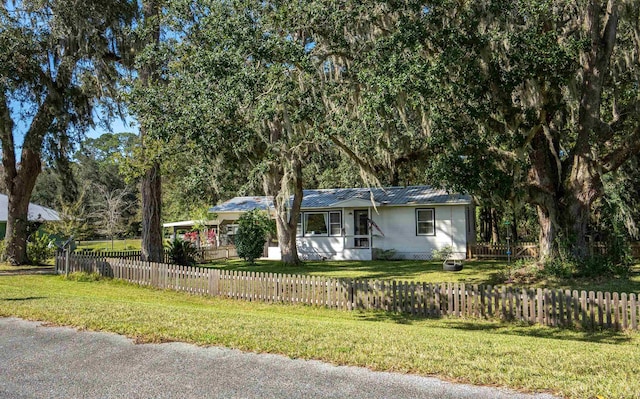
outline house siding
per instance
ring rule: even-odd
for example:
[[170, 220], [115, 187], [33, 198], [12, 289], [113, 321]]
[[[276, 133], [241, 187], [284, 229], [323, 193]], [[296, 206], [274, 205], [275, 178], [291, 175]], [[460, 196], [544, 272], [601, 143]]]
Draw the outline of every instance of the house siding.
[[[372, 248], [354, 248], [353, 241], [354, 237], [354, 223], [353, 216], [354, 210], [363, 208], [342, 208], [342, 218], [343, 236], [299, 236], [297, 240], [298, 252], [302, 259], [371, 260], [373, 251], [377, 249], [395, 251], [395, 257], [399, 259], [432, 259], [433, 250], [451, 246], [453, 250], [453, 256], [458, 259], [466, 258], [468, 221], [466, 206], [420, 206], [386, 207], [378, 207], [378, 214], [370, 207], [370, 217], [378, 225], [384, 236], [374, 227], [372, 231]], [[435, 216], [435, 235], [417, 235], [416, 230], [416, 209], [433, 209]], [[332, 209], [324, 209], [302, 210], [315, 212], [336, 211]], [[274, 253], [270, 258], [279, 256]]]
[[[422, 206], [392, 207], [379, 209], [379, 214], [374, 214], [373, 219], [384, 233], [384, 237], [376, 235], [373, 239], [373, 247], [385, 250], [394, 250], [396, 258], [405, 259], [432, 259], [433, 249], [441, 249], [447, 246], [451, 246], [455, 257], [461, 259], [466, 258], [466, 230], [467, 224], [465, 206], [434, 206], [428, 207]], [[416, 235], [416, 209], [428, 209], [435, 209], [435, 235]]]

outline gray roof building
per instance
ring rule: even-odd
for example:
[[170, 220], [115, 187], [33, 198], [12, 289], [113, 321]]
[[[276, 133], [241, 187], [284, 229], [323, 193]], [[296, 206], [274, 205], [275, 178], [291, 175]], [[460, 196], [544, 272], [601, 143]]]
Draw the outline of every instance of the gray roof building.
[[[472, 204], [472, 196], [459, 194], [449, 194], [446, 190], [438, 189], [428, 186], [410, 186], [408, 187], [366, 188], [320, 189], [305, 190], [301, 207], [304, 209], [340, 207], [351, 200], [375, 202], [376, 206], [430, 205], [440, 204], [444, 205], [461, 204]], [[236, 197], [209, 209], [210, 212], [231, 212], [246, 211], [257, 208], [266, 210], [274, 207], [271, 197], [259, 196], [251, 197]]]
[[[37, 204], [30, 203], [28, 209], [28, 221], [60, 221], [60, 217], [58, 213], [54, 210]], [[0, 194], [0, 222], [6, 222], [8, 219], [8, 196], [4, 194]]]

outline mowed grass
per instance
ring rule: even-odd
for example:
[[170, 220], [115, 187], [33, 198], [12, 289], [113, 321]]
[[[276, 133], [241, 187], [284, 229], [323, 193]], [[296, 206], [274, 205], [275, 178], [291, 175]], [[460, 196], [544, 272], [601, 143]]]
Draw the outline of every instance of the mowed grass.
[[500, 273], [506, 267], [506, 262], [492, 261], [465, 261], [463, 270], [458, 272], [447, 272], [442, 270], [442, 262], [434, 261], [408, 261], [404, 260], [392, 261], [305, 261], [300, 266], [292, 267], [278, 261], [259, 260], [253, 265], [241, 260], [228, 260], [230, 261], [213, 262], [207, 266], [228, 270], [234, 270], [289, 274], [299, 274], [338, 278], [409, 281], [417, 281], [430, 283], [453, 282], [462, 282], [474, 284], [492, 284], [497, 282]]
[[640, 334], [634, 333], [598, 332], [594, 333], [494, 322], [458, 319], [417, 319], [376, 312], [343, 312], [305, 306], [274, 305], [192, 296], [187, 294], [144, 288], [112, 280], [82, 282], [66, 280], [59, 276], [0, 276], [0, 316], [13, 316], [85, 329], [108, 331], [129, 336], [140, 342], [184, 341], [202, 345], [219, 345], [246, 351], [276, 353], [294, 358], [317, 359], [336, 364], [362, 366], [372, 369], [437, 376], [447, 380], [512, 388], [528, 391], [546, 391], [572, 398], [632, 398], [640, 396]]
[[110, 251], [141, 250], [141, 239], [133, 239], [117, 240], [117, 239], [113, 241], [113, 250], [112, 247], [112, 243], [110, 240], [90, 241], [82, 241], [78, 244], [77, 249], [79, 251], [85, 249], [90, 249], [94, 251]]
[[[481, 260], [464, 261], [464, 270], [457, 272], [442, 271], [442, 263], [437, 261], [308, 261], [299, 266], [293, 267], [277, 261], [258, 260], [253, 266], [241, 260], [229, 260], [211, 263], [204, 266], [228, 270], [307, 275], [340, 278], [405, 281], [431, 283], [460, 283], [484, 285], [504, 285], [505, 277], [509, 266], [506, 261]], [[640, 293], [640, 265], [636, 265], [630, 276], [622, 278], [603, 277], [592, 279], [583, 278], [577, 279], [558, 279], [548, 278], [523, 287], [538, 288], [547, 288], [626, 293]], [[518, 284], [512, 284], [518, 286], [523, 286]]]
[[50, 259], [50, 265], [26, 265], [14, 266], [6, 262], [0, 262], [0, 271], [9, 271], [13, 272], [20, 271], [36, 271], [48, 269], [51, 269], [53, 265], [53, 259]]

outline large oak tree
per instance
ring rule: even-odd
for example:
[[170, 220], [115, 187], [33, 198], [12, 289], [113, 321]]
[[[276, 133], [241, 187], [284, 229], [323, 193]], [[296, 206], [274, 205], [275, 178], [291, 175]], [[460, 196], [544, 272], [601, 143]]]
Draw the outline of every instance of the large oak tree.
[[[74, 128], [80, 131], [93, 123], [93, 108], [97, 101], [116, 96], [116, 83], [119, 76], [116, 64], [121, 58], [118, 46], [121, 31], [128, 26], [135, 9], [135, 3], [124, 0], [38, 1], [25, 0], [16, 2], [6, 0], [0, 7], [0, 109], [0, 137], [5, 184], [9, 199], [6, 239], [8, 260], [14, 265], [26, 263], [27, 214], [30, 197], [41, 168], [43, 141], [48, 134], [54, 139], [65, 138], [69, 129]], [[17, 136], [24, 136], [21, 146]]]

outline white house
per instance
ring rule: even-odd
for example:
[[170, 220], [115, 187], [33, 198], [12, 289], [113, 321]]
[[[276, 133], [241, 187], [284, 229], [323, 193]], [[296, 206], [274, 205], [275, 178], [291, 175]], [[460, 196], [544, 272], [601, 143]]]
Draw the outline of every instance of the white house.
[[[468, 246], [475, 241], [474, 206], [471, 197], [466, 195], [452, 194], [426, 186], [407, 187], [327, 189], [305, 190], [299, 219], [297, 244], [299, 255], [304, 259], [371, 260], [381, 253], [402, 259], [431, 259], [434, 250], [450, 246], [456, 259], [466, 258]], [[273, 201], [267, 197], [236, 197], [228, 201], [213, 207], [209, 211], [217, 214], [217, 220], [222, 221], [218, 228], [219, 234], [233, 237], [237, 228], [236, 221], [242, 213], [255, 208], [266, 209], [273, 215]], [[280, 259], [279, 247], [269, 247], [268, 258]]]

